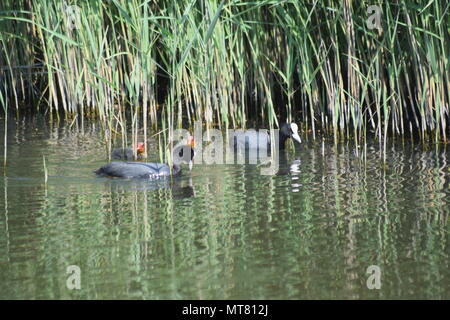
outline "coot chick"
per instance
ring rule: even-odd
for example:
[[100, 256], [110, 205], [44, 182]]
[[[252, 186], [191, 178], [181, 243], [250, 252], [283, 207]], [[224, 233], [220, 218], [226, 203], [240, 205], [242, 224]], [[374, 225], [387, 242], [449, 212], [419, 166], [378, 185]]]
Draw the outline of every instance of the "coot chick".
[[[112, 159], [117, 160], [133, 160], [134, 158], [133, 150], [130, 148], [117, 148], [113, 150], [112, 155]], [[145, 144], [143, 142], [139, 142], [137, 145], [137, 159], [141, 159], [145, 158], [143, 156], [145, 148]]]

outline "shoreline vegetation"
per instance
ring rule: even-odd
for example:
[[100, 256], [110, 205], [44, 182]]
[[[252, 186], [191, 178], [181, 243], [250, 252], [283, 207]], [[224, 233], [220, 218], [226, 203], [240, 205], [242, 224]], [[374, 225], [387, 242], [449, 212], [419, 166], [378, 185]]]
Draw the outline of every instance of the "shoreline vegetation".
[[[393, 1], [312, 0], [308, 1], [232, 1], [199, 0], [163, 1], [120, 0], [100, 1], [81, 0], [71, 1], [25, 0], [18, 3], [12, 0], [3, 0], [0, 4], [0, 101], [5, 115], [19, 114], [25, 111], [44, 112], [53, 118], [62, 116], [83, 123], [85, 118], [97, 118], [103, 127], [107, 149], [111, 150], [112, 140], [119, 136], [123, 145], [137, 144], [138, 134], [147, 141], [149, 130], [160, 133], [159, 140], [169, 141], [172, 129], [200, 120], [208, 128], [248, 128], [250, 123], [263, 123], [266, 128], [278, 127], [277, 119], [298, 122], [305, 133], [334, 135], [335, 141], [349, 139], [363, 145], [367, 135], [374, 135], [384, 147], [391, 136], [415, 136], [423, 142], [448, 143], [450, 117], [450, 2], [437, 0]], [[376, 5], [380, 10], [379, 28], [370, 29], [367, 22], [371, 15], [367, 8]]]

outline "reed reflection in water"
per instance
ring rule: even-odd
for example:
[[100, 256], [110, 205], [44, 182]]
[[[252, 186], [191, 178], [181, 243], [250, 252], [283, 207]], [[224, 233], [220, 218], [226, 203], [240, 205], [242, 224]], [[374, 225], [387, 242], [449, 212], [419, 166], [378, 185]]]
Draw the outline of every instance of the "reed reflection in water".
[[[340, 298], [347, 299], [370, 298], [450, 298], [449, 245], [449, 150], [442, 145], [426, 147], [403, 141], [388, 144], [385, 165], [381, 160], [378, 143], [371, 140], [358, 156], [352, 144], [335, 144], [327, 140], [305, 141], [295, 153], [288, 152], [281, 157], [279, 174], [265, 177], [256, 165], [198, 165], [178, 179], [152, 182], [98, 178], [91, 172], [107, 161], [96, 126], [51, 128], [38, 122], [16, 123], [10, 120], [6, 176], [0, 180], [2, 215], [0, 221], [0, 298], [25, 299], [119, 299], [297, 299]], [[70, 291], [66, 286], [68, 264], [81, 267], [81, 289]], [[381, 290], [369, 290], [366, 285], [370, 264], [381, 268]], [[44, 183], [42, 155], [47, 159], [48, 183]], [[157, 151], [157, 144], [152, 140], [149, 145]]]

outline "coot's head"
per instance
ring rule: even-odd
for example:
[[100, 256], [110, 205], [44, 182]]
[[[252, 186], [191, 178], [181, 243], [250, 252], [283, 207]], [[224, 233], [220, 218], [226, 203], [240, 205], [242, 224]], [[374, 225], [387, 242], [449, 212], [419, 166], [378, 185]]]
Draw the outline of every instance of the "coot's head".
[[298, 134], [298, 128], [297, 124], [293, 123], [286, 123], [281, 126], [280, 131], [280, 144], [281, 142], [284, 146], [284, 143], [287, 138], [291, 138], [298, 142], [299, 143], [301, 143], [301, 139], [299, 135]]
[[182, 163], [186, 163], [189, 165], [189, 169], [192, 170], [193, 165], [193, 161], [192, 161], [195, 155], [194, 146], [195, 148], [195, 143], [194, 138], [193, 136], [189, 136], [185, 145], [182, 145], [175, 148], [173, 154], [172, 152], [174, 164], [178, 165]]

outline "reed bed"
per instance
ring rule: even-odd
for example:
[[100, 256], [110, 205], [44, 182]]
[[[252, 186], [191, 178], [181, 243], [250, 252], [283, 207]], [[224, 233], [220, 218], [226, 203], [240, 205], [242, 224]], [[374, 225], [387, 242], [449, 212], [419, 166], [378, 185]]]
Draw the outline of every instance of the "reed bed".
[[[267, 127], [277, 127], [277, 119], [298, 121], [304, 130], [317, 134], [330, 133], [336, 140], [353, 139], [358, 144], [364, 142], [368, 134], [374, 134], [382, 146], [392, 136], [415, 135], [423, 141], [444, 142], [448, 140], [450, 113], [450, 66], [450, 2], [437, 0], [393, 1], [312, 0], [308, 1], [286, 0], [233, 1], [201, 0], [160, 1], [130, 0], [91, 1], [87, 0], [69, 1], [26, 0], [20, 2], [5, 0], [0, 3], [0, 101], [7, 115], [24, 109], [43, 110], [53, 116], [76, 117], [83, 123], [85, 117], [97, 117], [103, 125], [105, 140], [110, 149], [112, 136], [120, 136], [123, 144], [136, 143], [138, 134], [147, 138], [147, 128], [163, 130], [162, 138], [166, 140], [172, 132], [165, 129], [191, 124], [199, 119], [208, 127], [248, 127], [256, 122]], [[367, 22], [371, 15], [367, 10], [373, 4], [381, 9], [380, 28], [370, 29]]]

